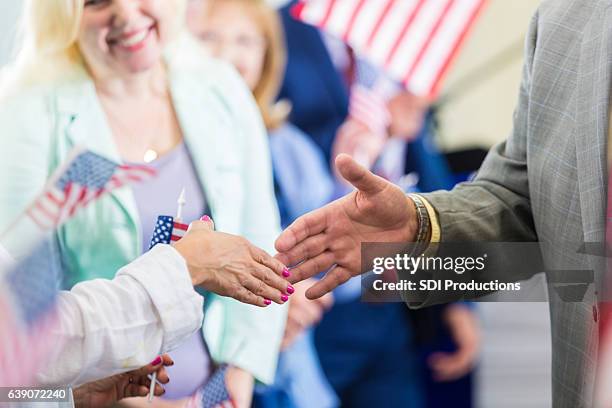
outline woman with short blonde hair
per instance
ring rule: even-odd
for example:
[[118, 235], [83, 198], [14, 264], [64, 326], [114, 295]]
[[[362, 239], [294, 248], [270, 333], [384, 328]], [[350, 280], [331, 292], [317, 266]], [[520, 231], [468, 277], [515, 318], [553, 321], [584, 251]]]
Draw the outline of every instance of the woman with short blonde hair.
[[[3, 75], [4, 98], [0, 104], [0, 195], [0, 231], [26, 206], [45, 183], [50, 173], [64, 160], [72, 147], [78, 144], [118, 162], [146, 162], [157, 170], [158, 178], [131, 189], [118, 190], [81, 211], [55, 234], [67, 275], [66, 286], [93, 278], [112, 278], [116, 270], [147, 250], [158, 215], [175, 215], [177, 198], [184, 187], [188, 203], [182, 208], [185, 223], [199, 218], [204, 212], [212, 215], [218, 230], [243, 236], [265, 250], [271, 251], [279, 229], [266, 131], [252, 96], [232, 67], [205, 57], [191, 38], [181, 30], [185, 0], [25, 0], [22, 46], [13, 65]], [[239, 407], [249, 405], [254, 378], [267, 383], [273, 379], [287, 308], [266, 308], [271, 302], [286, 303], [292, 287], [259, 285], [250, 280], [237, 285], [236, 290], [253, 294], [253, 302], [262, 308], [242, 304], [224, 297], [206, 294], [204, 330], [194, 337], [182, 354], [189, 357], [183, 362], [176, 358], [174, 395], [183, 396], [195, 391], [208, 376], [210, 360], [232, 365], [230, 391]], [[223, 274], [223, 268], [244, 267], [233, 263], [231, 249], [223, 259], [213, 259], [205, 267]], [[189, 363], [198, 367], [197, 375], [181, 379], [179, 369]], [[267, 267], [263, 265], [252, 273], [262, 275]], [[166, 321], [166, 325], [182, 325], [181, 321]], [[169, 309], [182, 306], [168, 303]]]

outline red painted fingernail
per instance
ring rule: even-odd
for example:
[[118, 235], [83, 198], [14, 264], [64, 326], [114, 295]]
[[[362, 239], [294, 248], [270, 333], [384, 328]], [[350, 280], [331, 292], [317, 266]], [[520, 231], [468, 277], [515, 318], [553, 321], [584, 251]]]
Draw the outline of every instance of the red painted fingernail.
[[290, 277], [291, 275], [290, 271], [285, 267], [282, 273], [282, 276], [286, 278]]
[[161, 356], [158, 356], [157, 358], [150, 363], [150, 365], [156, 366], [160, 364], [162, 361], [162, 360]]
[[267, 299], [264, 299], [264, 304], [268, 306], [271, 305], [272, 301], [271, 303], [271, 300]]
[[281, 297], [281, 299], [283, 302], [287, 302], [289, 298], [287, 295], [283, 294]]
[[290, 284], [287, 288], [287, 293], [290, 295], [294, 293], [295, 291], [295, 290]]
[[200, 221], [204, 221], [207, 222], [211, 221], [211, 218], [207, 215], [205, 215], [201, 217], [200, 220]]

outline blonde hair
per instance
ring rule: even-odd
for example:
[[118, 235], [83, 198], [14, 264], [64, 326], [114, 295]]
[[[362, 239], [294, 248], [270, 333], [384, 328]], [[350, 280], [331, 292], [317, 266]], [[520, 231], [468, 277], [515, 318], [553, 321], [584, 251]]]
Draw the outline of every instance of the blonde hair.
[[[77, 41], [84, 9], [84, 0], [24, 0], [24, 4], [19, 28], [17, 46], [14, 61], [2, 74], [0, 85], [3, 94], [9, 89], [16, 89], [56, 80], [83, 68], [83, 59], [78, 47]], [[177, 16], [176, 26], [172, 27], [173, 34], [182, 27], [185, 7], [185, 0], [174, 0], [176, 4]]]
[[213, 7], [218, 6], [232, 2], [240, 4], [252, 17], [258, 25], [263, 35], [266, 45], [262, 75], [254, 89], [253, 94], [259, 108], [265, 124], [269, 131], [280, 126], [286, 121], [291, 109], [290, 104], [285, 101], [277, 102], [277, 98], [283, 78], [286, 62], [286, 49], [281, 21], [275, 9], [269, 6], [265, 0], [206, 0], [205, 2], [209, 8], [206, 12], [211, 13]]

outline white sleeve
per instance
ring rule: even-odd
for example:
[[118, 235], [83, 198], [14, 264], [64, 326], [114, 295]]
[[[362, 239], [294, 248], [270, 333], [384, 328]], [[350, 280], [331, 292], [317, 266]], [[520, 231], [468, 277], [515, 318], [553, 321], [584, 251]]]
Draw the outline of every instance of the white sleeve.
[[47, 385], [76, 385], [144, 366], [149, 363], [159, 354], [175, 348], [201, 327], [203, 318], [203, 298], [194, 290], [184, 260], [173, 247], [165, 245], [159, 245], [119, 271], [113, 280], [93, 280], [80, 283], [68, 292], [61, 292], [58, 301], [59, 326], [55, 334], [59, 343], [59, 351], [51, 363], [38, 377], [39, 383]]

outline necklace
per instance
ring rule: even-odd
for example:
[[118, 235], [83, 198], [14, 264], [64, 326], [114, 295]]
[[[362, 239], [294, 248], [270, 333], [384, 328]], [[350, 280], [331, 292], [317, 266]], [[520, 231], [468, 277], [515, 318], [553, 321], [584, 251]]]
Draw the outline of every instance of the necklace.
[[156, 160], [159, 156], [158, 152], [156, 150], [152, 149], [147, 149], [145, 153], [144, 152], [143, 161], [146, 163], [150, 163]]

